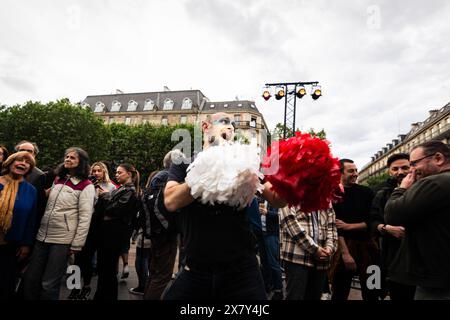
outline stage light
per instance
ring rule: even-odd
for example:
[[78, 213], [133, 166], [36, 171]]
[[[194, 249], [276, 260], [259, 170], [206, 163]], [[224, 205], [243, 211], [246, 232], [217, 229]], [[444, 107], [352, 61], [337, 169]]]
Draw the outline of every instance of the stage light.
[[311, 95], [314, 100], [316, 100], [321, 96], [322, 96], [321, 86], [317, 85], [315, 86], [313, 86], [313, 90]]
[[306, 90], [304, 86], [302, 86], [298, 88], [296, 94], [297, 97], [300, 98], [301, 98], [306, 95]]
[[284, 87], [277, 87], [276, 90], [275, 98], [278, 100], [283, 99], [281, 98], [285, 97], [285, 91]]

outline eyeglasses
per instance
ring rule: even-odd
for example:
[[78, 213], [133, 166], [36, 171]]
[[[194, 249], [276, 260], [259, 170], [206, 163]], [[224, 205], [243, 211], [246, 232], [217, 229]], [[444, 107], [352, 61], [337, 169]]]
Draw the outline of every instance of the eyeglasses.
[[435, 155], [435, 153], [428, 155], [416, 160], [412, 161], [410, 161], [410, 166], [413, 167], [417, 166], [418, 163], [423, 160], [427, 158], [431, 157]]
[[212, 121], [212, 124], [217, 125], [233, 125], [231, 126], [235, 127], [235, 122], [230, 119], [231, 118], [226, 117], [224, 118], [222, 118]]

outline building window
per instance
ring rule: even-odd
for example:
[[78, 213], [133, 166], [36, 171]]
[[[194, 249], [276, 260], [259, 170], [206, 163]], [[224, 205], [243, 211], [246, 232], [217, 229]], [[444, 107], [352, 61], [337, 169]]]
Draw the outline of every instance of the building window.
[[239, 114], [235, 114], [234, 117], [234, 121], [236, 122], [240, 122], [241, 120], [241, 115]]
[[132, 100], [130, 100], [128, 104], [128, 108], [127, 111], [136, 111], [138, 104], [136, 101]]
[[216, 105], [212, 104], [211, 103], [210, 108], [215, 108], [215, 106]]
[[251, 117], [250, 126], [254, 128], [256, 128], [256, 123], [257, 119], [255, 117]]
[[172, 100], [168, 98], [169, 99], [165, 99], [164, 103], [163, 110], [172, 110], [174, 105], [174, 104], [173, 100]]
[[126, 117], [125, 119], [125, 123], [126, 125], [130, 125], [131, 123], [131, 118], [130, 117]]
[[116, 112], [120, 111], [121, 105], [121, 103], [119, 101], [115, 100], [112, 103], [111, 110], [112, 112]]
[[168, 125], [168, 121], [167, 117], [163, 117], [161, 121], [161, 124], [164, 125]]
[[228, 106], [228, 104], [224, 104], [224, 108], [227, 108]]
[[142, 110], [147, 111], [153, 110], [155, 104], [153, 100], [149, 99], [146, 99], [144, 105], [144, 109]]
[[182, 124], [186, 124], [187, 122], [187, 116], [185, 115], [181, 115], [180, 118], [180, 123]]
[[257, 107], [253, 104], [251, 104], [251, 108], [255, 109]]
[[95, 111], [93, 112], [103, 112], [105, 107], [104, 103], [103, 103], [99, 101], [99, 102], [96, 103]]
[[240, 103], [236, 106], [241, 107], [242, 107], [242, 103]]
[[88, 104], [89, 103], [83, 102], [81, 106], [83, 107], [81, 108], [90, 109], [90, 105]]
[[192, 107], [192, 100], [188, 98], [184, 98], [183, 100], [181, 109], [191, 109]]

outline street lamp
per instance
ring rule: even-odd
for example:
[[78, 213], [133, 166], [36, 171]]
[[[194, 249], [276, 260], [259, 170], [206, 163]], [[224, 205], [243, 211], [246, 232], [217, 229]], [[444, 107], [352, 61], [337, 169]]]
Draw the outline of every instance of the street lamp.
[[270, 99], [271, 95], [270, 92], [270, 88], [275, 87], [275, 98], [278, 100], [285, 98], [284, 126], [283, 131], [283, 137], [285, 140], [287, 133], [287, 128], [292, 129], [292, 132], [295, 132], [296, 100], [296, 98], [302, 99], [307, 93], [305, 86], [312, 86], [311, 95], [314, 100], [316, 100], [322, 96], [322, 92], [321, 87], [316, 80], [316, 82], [303, 82], [281, 83], [273, 83], [265, 85], [263, 93], [263, 97], [266, 101]]

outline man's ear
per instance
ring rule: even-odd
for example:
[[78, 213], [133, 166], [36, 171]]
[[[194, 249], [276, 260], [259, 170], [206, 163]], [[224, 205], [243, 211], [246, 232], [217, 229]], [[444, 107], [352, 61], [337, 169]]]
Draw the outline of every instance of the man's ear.
[[202, 126], [201, 124], [202, 130], [203, 132], [207, 132], [207, 130], [209, 127], [209, 123], [205, 121], [202, 121]]
[[436, 160], [438, 165], [443, 165], [445, 162], [445, 158], [442, 153], [438, 152], [436, 154]]

